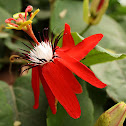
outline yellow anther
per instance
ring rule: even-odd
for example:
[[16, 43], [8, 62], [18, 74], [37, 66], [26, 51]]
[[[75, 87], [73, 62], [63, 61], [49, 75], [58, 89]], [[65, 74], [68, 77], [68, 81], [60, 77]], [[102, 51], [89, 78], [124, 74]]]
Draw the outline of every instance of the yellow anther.
[[15, 23], [18, 25], [21, 25], [23, 22], [23, 20], [21, 20]]
[[9, 26], [5, 28], [7, 29], [16, 29], [18, 28], [12, 25], [8, 24], [7, 25]]
[[24, 22], [19, 26], [18, 27], [17, 29], [21, 30], [22, 28], [32, 23], [32, 22], [33, 21], [29, 20]]
[[32, 15], [29, 20], [33, 20], [33, 19], [35, 16], [40, 10], [41, 9], [37, 9]]
[[[19, 14], [22, 14], [23, 17], [25, 17], [25, 12], [20, 12], [13, 15], [14, 20], [15, 19], [18, 19], [19, 18]], [[28, 17], [28, 12], [27, 15]]]

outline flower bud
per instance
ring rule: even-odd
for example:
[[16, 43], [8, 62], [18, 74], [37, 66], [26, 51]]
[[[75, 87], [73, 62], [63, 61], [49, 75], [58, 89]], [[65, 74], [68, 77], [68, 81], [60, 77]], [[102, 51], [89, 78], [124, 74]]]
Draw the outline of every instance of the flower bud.
[[92, 24], [98, 24], [100, 21], [103, 15], [108, 7], [109, 3], [109, 0], [93, 0], [91, 4], [91, 11], [90, 9], [91, 16], [92, 20], [93, 18]]
[[84, 0], [83, 5], [83, 17], [84, 21], [88, 24], [94, 25], [99, 23], [108, 6], [109, 2], [109, 0], [92, 0], [91, 6], [89, 10], [89, 0]]
[[123, 123], [126, 117], [126, 104], [123, 102], [121, 102], [117, 104], [112, 107], [105, 112], [100, 116], [96, 122], [95, 126], [123, 126]]

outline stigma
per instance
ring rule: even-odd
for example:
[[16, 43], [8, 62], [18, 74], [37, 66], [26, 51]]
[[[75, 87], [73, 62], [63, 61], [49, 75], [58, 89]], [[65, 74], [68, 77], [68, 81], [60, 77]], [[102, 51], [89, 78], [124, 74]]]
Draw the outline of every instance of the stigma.
[[32, 49], [30, 51], [29, 55], [30, 61], [36, 64], [39, 64], [44, 65], [44, 64], [49, 62], [53, 62], [53, 53], [52, 46], [51, 42], [43, 42], [43, 41], [38, 45], [37, 45]]

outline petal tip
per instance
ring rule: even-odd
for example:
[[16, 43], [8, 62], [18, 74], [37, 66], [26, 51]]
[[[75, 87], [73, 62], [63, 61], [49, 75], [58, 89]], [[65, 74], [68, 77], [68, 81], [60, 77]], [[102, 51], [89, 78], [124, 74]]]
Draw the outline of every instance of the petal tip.
[[39, 105], [40, 104], [36, 104], [32, 107], [35, 109], [38, 109]]
[[51, 112], [55, 115], [57, 111], [53, 111]]
[[102, 85], [97, 88], [101, 88], [101, 89], [106, 87], [108, 85], [104, 83], [102, 83]]
[[95, 35], [100, 36], [98, 37], [102, 39], [104, 35], [101, 33]]
[[65, 31], [70, 31], [70, 24], [69, 26], [66, 22], [65, 24]]
[[76, 119], [80, 118], [81, 114], [81, 109], [80, 112], [75, 115], [71, 116], [72, 118]]

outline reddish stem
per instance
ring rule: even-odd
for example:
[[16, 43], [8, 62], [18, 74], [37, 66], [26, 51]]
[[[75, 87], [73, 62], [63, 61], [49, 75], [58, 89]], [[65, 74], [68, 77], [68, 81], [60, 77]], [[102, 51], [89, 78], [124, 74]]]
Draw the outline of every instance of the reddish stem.
[[31, 28], [28, 24], [27, 26], [27, 30], [22, 29], [24, 30], [23, 31], [27, 33], [34, 41], [38, 46], [39, 44], [39, 43], [33, 32], [32, 27]]

